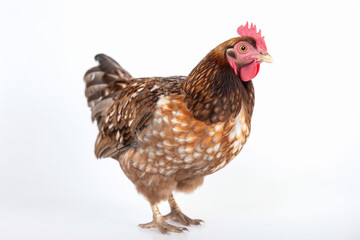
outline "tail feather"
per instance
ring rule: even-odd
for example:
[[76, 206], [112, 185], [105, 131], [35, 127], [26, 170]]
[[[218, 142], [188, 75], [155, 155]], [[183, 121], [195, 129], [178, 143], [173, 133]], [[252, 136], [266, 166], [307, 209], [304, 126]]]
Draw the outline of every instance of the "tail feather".
[[91, 117], [92, 121], [96, 120], [99, 128], [101, 127], [107, 111], [114, 102], [113, 97], [117, 95], [120, 91], [126, 87], [128, 80], [133, 77], [115, 61], [111, 58], [103, 54], [99, 54], [94, 57], [99, 62], [99, 66], [94, 67], [88, 70], [85, 74], [84, 79], [86, 86], [85, 95], [88, 101], [88, 105], [91, 109], [92, 113]]
[[99, 117], [103, 117], [102, 115], [105, 113], [112, 104], [114, 101], [110, 97], [99, 102], [92, 107], [92, 113], [91, 117], [92, 121], [93, 121]]
[[119, 75], [122, 78], [131, 78], [131, 75], [123, 68], [113, 59], [111, 57], [107, 56], [104, 54], [99, 54], [95, 56], [95, 59], [100, 62], [100, 69], [105, 72], [111, 74]]

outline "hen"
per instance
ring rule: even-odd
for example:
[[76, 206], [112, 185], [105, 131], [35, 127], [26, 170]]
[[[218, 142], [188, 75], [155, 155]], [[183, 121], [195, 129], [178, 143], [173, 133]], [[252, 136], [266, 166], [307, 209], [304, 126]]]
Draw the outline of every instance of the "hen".
[[[99, 132], [95, 146], [95, 154], [97, 158], [111, 157], [118, 160], [123, 171], [134, 184], [139, 193], [143, 194], [150, 203], [153, 214], [153, 222], [139, 225], [146, 228], [156, 227], [160, 232], [181, 232], [188, 229], [168, 224], [165, 220], [174, 219], [183, 225], [200, 224], [201, 220], [188, 218], [175, 203], [172, 191], [191, 192], [202, 184], [205, 176], [218, 171], [230, 162], [241, 150], [249, 136], [254, 102], [254, 91], [252, 81], [259, 71], [260, 62], [272, 62], [272, 57], [268, 54], [264, 39], [253, 24], [247, 25], [238, 27], [239, 37], [232, 38], [219, 45], [207, 54], [188, 76], [134, 78], [116, 62], [105, 54], [100, 54], [95, 57], [100, 65], [87, 71], [84, 78], [86, 85], [85, 94], [92, 112], [92, 119], [97, 121]], [[171, 212], [164, 217], [160, 213], [157, 204], [165, 199], [170, 203]]]

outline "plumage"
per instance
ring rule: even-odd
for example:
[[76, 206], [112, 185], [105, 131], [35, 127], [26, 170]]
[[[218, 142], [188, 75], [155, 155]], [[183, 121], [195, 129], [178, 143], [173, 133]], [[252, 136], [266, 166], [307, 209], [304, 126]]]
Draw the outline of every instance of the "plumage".
[[[251, 120], [254, 104], [254, 89], [251, 79], [241, 79], [242, 76], [254, 76], [254, 69], [258, 71], [261, 60], [270, 61], [271, 56], [256, 47], [257, 36], [263, 42], [263, 37], [257, 33], [252, 35], [255, 39], [248, 36], [237, 37], [224, 42], [215, 48], [186, 76], [134, 78], [113, 59], [103, 54], [96, 55], [99, 65], [87, 71], [84, 77], [86, 84], [85, 96], [92, 111], [92, 119], [98, 122], [99, 132], [95, 145], [95, 155], [99, 158], [111, 157], [119, 161], [121, 168], [129, 179], [133, 182], [139, 193], [145, 196], [151, 205], [154, 217], [151, 223], [139, 225], [143, 227], [156, 227], [162, 232], [183, 232], [186, 228], [176, 227], [166, 223], [165, 219], [172, 218], [185, 225], [200, 224], [201, 220], [193, 220], [181, 212], [172, 195], [173, 191], [191, 192], [203, 183], [204, 176], [214, 173], [227, 165], [241, 150], [250, 134]], [[168, 200], [171, 208], [171, 213], [165, 216], [160, 215], [157, 205], [161, 200]], [[252, 49], [248, 50], [259, 53], [243, 57], [241, 50], [234, 48], [240, 44]], [[249, 69], [250, 73], [244, 72], [243, 68]]]

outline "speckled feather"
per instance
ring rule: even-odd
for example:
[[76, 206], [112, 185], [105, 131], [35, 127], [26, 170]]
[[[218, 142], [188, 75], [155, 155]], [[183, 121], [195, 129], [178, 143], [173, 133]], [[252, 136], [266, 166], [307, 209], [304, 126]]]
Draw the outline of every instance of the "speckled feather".
[[223, 55], [227, 47], [237, 42], [241, 38], [233, 38], [220, 45], [208, 54], [195, 68], [188, 77], [180, 76], [162, 78], [158, 77], [150, 78], [132, 78], [120, 65], [110, 58], [104, 55], [97, 55], [101, 65], [92, 69], [86, 73], [84, 78], [87, 84], [86, 95], [93, 114], [93, 119], [97, 119], [100, 132], [96, 141], [95, 150], [96, 156], [100, 158], [111, 157], [118, 160], [124, 172], [142, 194], [153, 204], [168, 198], [172, 191], [176, 190], [188, 192], [193, 190], [202, 184], [204, 176], [219, 170], [231, 161], [242, 149], [250, 132], [250, 124], [254, 101], [254, 94], [252, 82], [242, 82], [228, 65]]

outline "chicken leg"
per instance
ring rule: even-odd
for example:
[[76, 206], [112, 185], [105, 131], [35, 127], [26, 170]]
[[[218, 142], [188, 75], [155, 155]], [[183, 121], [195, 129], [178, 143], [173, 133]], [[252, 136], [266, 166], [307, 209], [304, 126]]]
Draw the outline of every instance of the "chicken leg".
[[153, 221], [145, 224], [140, 224], [138, 225], [142, 228], [149, 228], [156, 227], [160, 232], [164, 234], [170, 231], [170, 232], [174, 232], [181, 233], [184, 231], [188, 231], [188, 229], [184, 227], [179, 227], [171, 225], [167, 223], [166, 224], [165, 218], [161, 215], [159, 210], [157, 204], [155, 204], [151, 206], [153, 213]]
[[200, 225], [203, 220], [197, 219], [192, 219], [187, 216], [183, 213], [182, 212], [176, 202], [172, 194], [171, 194], [168, 200], [171, 210], [172, 211], [168, 214], [164, 216], [164, 219], [173, 219], [177, 221], [183, 225], [187, 226], [191, 224], [194, 225]]

